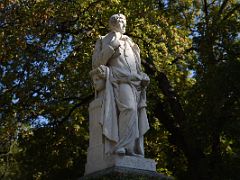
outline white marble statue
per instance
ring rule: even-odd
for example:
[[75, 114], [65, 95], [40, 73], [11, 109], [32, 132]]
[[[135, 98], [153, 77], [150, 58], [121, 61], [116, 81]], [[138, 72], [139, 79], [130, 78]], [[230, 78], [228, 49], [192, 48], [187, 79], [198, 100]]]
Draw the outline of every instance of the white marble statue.
[[144, 156], [143, 137], [149, 128], [148, 120], [146, 114], [146, 88], [149, 83], [149, 78], [146, 74], [142, 72], [141, 67], [140, 51], [138, 47], [128, 36], [124, 35], [126, 27], [126, 17], [122, 14], [116, 14], [111, 17], [109, 23], [111, 32], [99, 38], [96, 43], [92, 61], [92, 65], [93, 69], [90, 73], [93, 79], [95, 90], [95, 99], [102, 99], [101, 103], [102, 110], [100, 115], [99, 113], [99, 123], [101, 124], [102, 130], [104, 149], [104, 154], [115, 154], [142, 157]]

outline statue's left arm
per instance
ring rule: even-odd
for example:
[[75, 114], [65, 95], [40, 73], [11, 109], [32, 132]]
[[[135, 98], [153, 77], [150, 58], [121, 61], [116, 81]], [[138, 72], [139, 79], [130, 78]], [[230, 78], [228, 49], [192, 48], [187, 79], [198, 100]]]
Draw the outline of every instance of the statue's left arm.
[[150, 81], [150, 79], [147, 74], [142, 71], [141, 64], [140, 50], [137, 44], [135, 44], [129, 37], [129, 40], [131, 44], [133, 50], [137, 58], [137, 64], [138, 72], [140, 73], [141, 77], [141, 81], [142, 81], [141, 83], [144, 88], [146, 88], [148, 85]]
[[102, 43], [102, 38], [98, 39], [96, 43], [94, 52], [92, 58], [92, 64], [93, 68], [96, 68], [100, 66], [101, 65], [106, 65], [111, 57], [112, 57], [115, 52], [115, 49], [110, 45], [104, 46], [103, 48]]

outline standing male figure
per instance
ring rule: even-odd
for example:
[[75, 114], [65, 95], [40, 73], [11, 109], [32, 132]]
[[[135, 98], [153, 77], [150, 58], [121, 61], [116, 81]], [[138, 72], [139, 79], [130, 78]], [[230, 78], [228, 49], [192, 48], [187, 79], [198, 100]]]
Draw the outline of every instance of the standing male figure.
[[[149, 128], [148, 120], [146, 114], [146, 88], [149, 83], [149, 78], [146, 74], [142, 72], [141, 67], [140, 51], [138, 47], [128, 36], [124, 35], [126, 28], [126, 17], [122, 14], [116, 14], [110, 17], [109, 23], [111, 32], [106, 35], [101, 37], [96, 43], [92, 61], [93, 70], [103, 65], [107, 67], [105, 97], [104, 108], [103, 129], [105, 137], [114, 143], [114, 147], [111, 153], [115, 153], [121, 155], [140, 156], [144, 156], [143, 136]], [[117, 112], [115, 113], [109, 112], [113, 110]], [[110, 88], [113, 92], [108, 92]], [[111, 108], [111, 106], [116, 106], [116, 108]]]

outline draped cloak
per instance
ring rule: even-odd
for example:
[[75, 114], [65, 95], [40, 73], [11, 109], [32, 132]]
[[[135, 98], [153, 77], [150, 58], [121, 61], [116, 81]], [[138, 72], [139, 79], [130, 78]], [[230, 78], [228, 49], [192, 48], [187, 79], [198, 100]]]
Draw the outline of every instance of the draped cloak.
[[[93, 69], [97, 68], [101, 65], [107, 66], [106, 75], [106, 86], [104, 95], [103, 100], [103, 117], [101, 118], [99, 123], [102, 125], [103, 133], [105, 137], [105, 153], [111, 153], [118, 148], [125, 145], [131, 141], [128, 140], [134, 136], [138, 141], [135, 148], [138, 149], [139, 154], [144, 154], [143, 141], [143, 135], [148, 131], [149, 127], [148, 121], [146, 113], [146, 90], [144, 89], [139, 90], [141, 82], [141, 66], [140, 51], [137, 45], [132, 42], [128, 36], [123, 35], [124, 40], [131, 49], [134, 54], [134, 58], [136, 65], [137, 73], [126, 73], [125, 69], [127, 66], [123, 68], [119, 68], [109, 65], [110, 62], [116, 60], [120, 60], [121, 54], [117, 54], [114, 49], [110, 45], [110, 43], [114, 37], [114, 33], [111, 32], [105, 36], [100, 37], [97, 41], [95, 47], [94, 53], [92, 59], [92, 63]], [[137, 113], [135, 118], [129, 119], [123, 130], [124, 134], [120, 136], [119, 128], [121, 121], [119, 113], [121, 113], [121, 108], [125, 106], [119, 102], [118, 96], [119, 86], [120, 83], [124, 83], [129, 84], [132, 90], [132, 94], [136, 97], [136, 102]], [[113, 149], [113, 143], [115, 147]]]

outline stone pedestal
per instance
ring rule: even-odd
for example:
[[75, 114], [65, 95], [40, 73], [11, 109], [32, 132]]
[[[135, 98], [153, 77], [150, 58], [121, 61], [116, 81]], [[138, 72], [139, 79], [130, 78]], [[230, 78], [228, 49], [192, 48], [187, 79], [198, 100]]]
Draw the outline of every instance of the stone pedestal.
[[154, 171], [150, 171], [137, 169], [132, 168], [120, 167], [113, 167], [109, 168], [92, 173], [80, 178], [79, 180], [103, 179], [106, 180], [125, 180], [129, 179], [134, 180], [140, 180], [138, 179], [145, 180], [150, 180], [148, 179], [155, 180], [173, 180], [173, 178], [160, 174]]
[[131, 156], [110, 155], [106, 155], [104, 152], [104, 138], [102, 134], [102, 127], [100, 123], [102, 116], [102, 98], [98, 98], [96, 99], [90, 103], [89, 110], [89, 133], [90, 131], [89, 146], [87, 156], [87, 163], [85, 167], [85, 175], [91, 174], [102, 170], [111, 168], [115, 167], [128, 168], [148, 171], [155, 172], [156, 170], [156, 164], [154, 160], [141, 157]]
[[96, 99], [90, 103], [89, 110], [89, 129], [90, 133], [89, 146], [87, 156], [87, 163], [85, 167], [85, 176], [88, 175], [99, 172], [104, 171], [110, 168], [121, 168], [128, 169], [146, 172], [156, 173], [156, 163], [154, 160], [136, 156], [129, 156], [123, 155], [125, 156], [115, 155], [106, 155], [104, 152], [104, 138], [102, 134], [102, 128], [100, 123], [99, 123], [102, 117], [102, 98], [98, 98]]
[[141, 170], [151, 171], [156, 172], [156, 164], [154, 160], [140, 157], [128, 156], [110, 155], [111, 156], [106, 156], [102, 159], [95, 160], [94, 162], [89, 163], [89, 161], [86, 165], [85, 170], [85, 175], [90, 174], [94, 172], [113, 167], [119, 167], [136, 169]]

